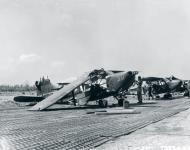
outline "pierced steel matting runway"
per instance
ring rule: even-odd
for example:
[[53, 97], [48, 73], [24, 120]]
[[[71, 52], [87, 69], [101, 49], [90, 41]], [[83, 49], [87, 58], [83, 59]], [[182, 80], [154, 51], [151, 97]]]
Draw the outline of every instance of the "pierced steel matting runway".
[[[98, 116], [94, 114], [86, 114], [87, 111], [94, 111], [97, 109], [86, 108], [88, 109], [58, 109], [53, 111], [49, 111], [37, 112], [27, 111], [27, 108], [20, 107], [8, 109], [9, 108], [0, 108], [0, 138], [1, 146], [5, 145], [14, 150], [42, 150], [79, 149], [90, 149], [100, 145], [110, 140], [119, 136], [126, 135], [138, 129], [176, 114], [189, 108], [190, 106], [190, 99], [181, 98], [183, 99], [178, 99], [166, 101], [156, 101], [156, 103], [147, 103], [143, 105], [137, 105], [131, 106], [136, 110], [142, 112], [139, 114], [107, 115]], [[109, 108], [112, 109], [117, 109], [115, 108]]]

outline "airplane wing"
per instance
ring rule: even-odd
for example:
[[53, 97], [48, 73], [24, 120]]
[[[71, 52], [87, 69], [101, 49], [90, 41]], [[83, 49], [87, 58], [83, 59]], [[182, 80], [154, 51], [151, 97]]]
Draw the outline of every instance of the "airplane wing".
[[124, 72], [125, 71], [117, 70], [108, 70], [109, 72], [116, 73]]
[[86, 73], [85, 75], [81, 77], [69, 84], [64, 86], [63, 88], [55, 92], [53, 93], [55, 94], [53, 94], [42, 101], [36, 104], [36, 105], [29, 109], [30, 110], [35, 110], [33, 111], [39, 110], [43, 110], [49, 107], [65, 96], [71, 92], [79, 86], [90, 79], [90, 78]]
[[171, 76], [166, 79], [171, 80], [179, 80], [181, 79], [174, 77], [176, 76]]
[[148, 81], [152, 82], [157, 81], [164, 81], [164, 79], [159, 77], [146, 77], [141, 79], [144, 81]]
[[21, 95], [23, 96], [18, 96], [14, 97], [14, 101], [17, 102], [38, 102], [43, 100], [45, 98], [41, 96], [29, 96]]
[[56, 84], [63, 86], [70, 84], [68, 82], [64, 83], [66, 82], [62, 83], [60, 82]]

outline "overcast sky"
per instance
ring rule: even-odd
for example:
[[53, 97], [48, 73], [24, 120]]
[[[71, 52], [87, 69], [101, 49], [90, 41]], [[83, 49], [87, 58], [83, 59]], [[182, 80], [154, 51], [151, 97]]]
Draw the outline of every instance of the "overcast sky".
[[86, 71], [102, 67], [106, 69], [127, 70], [138, 70], [145, 75], [171, 76], [172, 74], [184, 79], [190, 79], [190, 71], [189, 67], [190, 63], [190, 0], [93, 0], [0, 0], [0, 84], [14, 84], [26, 82], [33, 83], [42, 76], [47, 76], [55, 82], [69, 80], [84, 73]]

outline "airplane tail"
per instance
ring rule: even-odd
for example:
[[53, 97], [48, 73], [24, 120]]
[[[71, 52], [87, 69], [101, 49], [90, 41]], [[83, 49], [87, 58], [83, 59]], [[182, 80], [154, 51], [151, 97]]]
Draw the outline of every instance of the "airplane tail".
[[38, 96], [42, 96], [47, 94], [51, 92], [52, 92], [53, 86], [50, 80], [50, 79], [47, 78], [46, 80], [43, 76], [42, 80], [41, 78], [40, 81], [36, 81], [35, 83], [37, 90], [37, 94]]
[[72, 92], [72, 91], [78, 87], [82, 84], [89, 80], [89, 76], [84, 75], [84, 76], [81, 77], [69, 84], [65, 86], [61, 89], [57, 91], [53, 92], [55, 93], [46, 98], [42, 101], [37, 104], [28, 110], [44, 110], [44, 109], [49, 107], [61, 99], [65, 96]]

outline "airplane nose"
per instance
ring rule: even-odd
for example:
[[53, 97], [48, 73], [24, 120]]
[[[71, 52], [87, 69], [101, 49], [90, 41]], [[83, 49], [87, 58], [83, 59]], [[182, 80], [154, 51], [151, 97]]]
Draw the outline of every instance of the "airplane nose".
[[138, 72], [136, 71], [128, 71], [125, 76], [125, 80], [127, 78], [134, 78]]
[[178, 85], [183, 82], [181, 81], [177, 81], [173, 83], [177, 84], [175, 85]]
[[138, 71], [128, 71], [128, 75], [134, 75], [138, 74]]
[[179, 80], [178, 85], [180, 85], [184, 82], [180, 81]]
[[138, 71], [133, 71], [133, 74], [136, 75], [138, 74]]
[[130, 76], [134, 76], [138, 74], [138, 71], [129, 71], [128, 74]]
[[181, 86], [182, 82], [183, 81], [177, 80], [173, 80], [169, 85], [169, 86], [171, 89]]
[[131, 75], [133, 74], [132, 71], [129, 71], [128, 74]]

